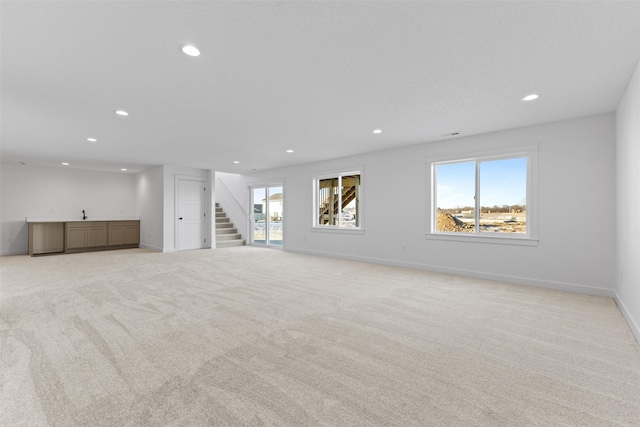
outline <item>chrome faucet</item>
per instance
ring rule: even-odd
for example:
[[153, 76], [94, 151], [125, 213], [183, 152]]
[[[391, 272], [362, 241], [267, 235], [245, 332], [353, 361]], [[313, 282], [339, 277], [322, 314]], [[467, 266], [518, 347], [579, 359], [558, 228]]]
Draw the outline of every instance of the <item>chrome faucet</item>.
[[87, 218], [87, 217], [85, 213], [85, 210], [82, 210], [83, 218], [81, 219], [86, 220]]

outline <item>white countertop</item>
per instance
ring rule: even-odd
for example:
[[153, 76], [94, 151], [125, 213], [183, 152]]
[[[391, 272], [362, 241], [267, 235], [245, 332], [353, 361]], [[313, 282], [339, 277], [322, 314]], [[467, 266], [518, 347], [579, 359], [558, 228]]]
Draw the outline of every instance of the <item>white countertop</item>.
[[82, 219], [82, 217], [68, 218], [47, 218], [27, 217], [26, 220], [27, 223], [52, 223], [75, 222], [110, 221], [135, 221], [140, 220], [140, 217], [89, 217], [85, 220]]

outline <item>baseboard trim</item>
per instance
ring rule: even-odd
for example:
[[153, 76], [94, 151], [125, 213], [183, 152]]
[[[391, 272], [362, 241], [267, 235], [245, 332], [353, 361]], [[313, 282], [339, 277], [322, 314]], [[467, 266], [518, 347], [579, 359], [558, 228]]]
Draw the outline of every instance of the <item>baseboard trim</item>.
[[287, 247], [285, 251], [304, 254], [357, 261], [400, 267], [418, 269], [438, 273], [464, 276], [528, 286], [533, 286], [553, 290], [563, 291], [603, 297], [615, 298], [615, 294], [614, 290], [610, 289], [580, 285], [568, 283], [535, 279], [469, 270], [458, 269], [433, 265], [400, 261], [378, 258], [366, 257], [311, 250], [300, 248], [295, 248]]
[[638, 322], [633, 317], [621, 299], [616, 291], [614, 291], [614, 300], [628, 325], [636, 339], [640, 345], [640, 327]]
[[13, 250], [11, 251], [6, 251], [0, 252], [0, 256], [5, 256], [24, 255], [28, 255], [28, 251], [24, 250]]
[[154, 246], [152, 245], [140, 244], [139, 247], [142, 248], [153, 250], [159, 252], [163, 252], [163, 249], [159, 247]]

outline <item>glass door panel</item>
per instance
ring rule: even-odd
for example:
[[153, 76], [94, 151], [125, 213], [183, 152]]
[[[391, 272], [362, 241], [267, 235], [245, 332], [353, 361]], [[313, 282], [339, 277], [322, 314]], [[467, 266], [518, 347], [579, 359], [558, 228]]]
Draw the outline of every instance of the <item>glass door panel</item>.
[[266, 197], [266, 188], [263, 187], [252, 188], [253, 223], [252, 232], [252, 244], [265, 245], [267, 244], [266, 231], [266, 207], [265, 203]]
[[268, 221], [267, 244], [269, 245], [282, 246], [283, 232], [283, 190], [282, 186], [269, 186], [268, 189], [269, 198], [268, 209], [269, 216]]
[[253, 218], [251, 242], [253, 245], [282, 247], [283, 238], [283, 189], [282, 185], [274, 185], [272, 186], [261, 186], [251, 188], [251, 202], [253, 209], [252, 219]]

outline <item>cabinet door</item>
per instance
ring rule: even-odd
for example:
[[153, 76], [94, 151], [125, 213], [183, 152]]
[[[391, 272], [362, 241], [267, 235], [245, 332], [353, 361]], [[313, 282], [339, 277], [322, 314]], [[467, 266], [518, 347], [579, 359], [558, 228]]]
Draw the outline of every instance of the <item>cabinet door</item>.
[[88, 247], [94, 247], [107, 246], [107, 226], [102, 226], [100, 227], [92, 227], [88, 228]]
[[125, 244], [139, 244], [140, 239], [139, 235], [140, 233], [140, 229], [139, 225], [128, 225], [126, 226], [125, 227]]
[[125, 245], [125, 227], [118, 225], [109, 225], [109, 245]]
[[88, 245], [88, 227], [74, 227], [72, 228], [67, 228], [66, 243], [66, 248], [69, 249], [86, 248]]

